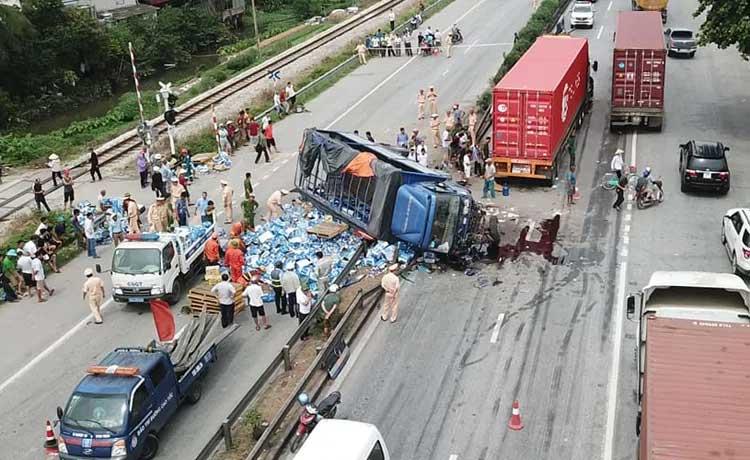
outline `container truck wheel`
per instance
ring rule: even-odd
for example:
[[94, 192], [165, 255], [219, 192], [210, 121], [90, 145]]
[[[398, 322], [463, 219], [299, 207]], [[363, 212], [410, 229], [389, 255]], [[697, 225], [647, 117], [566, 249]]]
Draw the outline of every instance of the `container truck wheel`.
[[172, 291], [166, 298], [167, 302], [171, 305], [175, 304], [180, 300], [182, 292], [182, 288], [180, 279], [176, 279], [173, 284]]
[[143, 442], [144, 442], [144, 446], [140, 456], [140, 460], [151, 460], [156, 457], [159, 447], [159, 439], [155, 433], [149, 433]]
[[195, 404], [201, 399], [202, 393], [202, 381], [196, 381], [192, 386], [190, 392], [187, 394], [186, 399], [189, 404]]

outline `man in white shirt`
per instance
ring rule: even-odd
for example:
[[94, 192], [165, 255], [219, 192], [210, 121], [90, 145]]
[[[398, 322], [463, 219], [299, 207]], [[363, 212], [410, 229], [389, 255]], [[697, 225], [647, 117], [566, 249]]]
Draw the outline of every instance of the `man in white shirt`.
[[288, 82], [286, 87], [285, 89], [286, 99], [289, 106], [289, 110], [287, 111], [292, 111], [296, 102], [296, 92], [291, 82]]
[[220, 308], [222, 327], [225, 328], [232, 324], [234, 319], [234, 298], [236, 291], [235, 287], [229, 282], [229, 277], [228, 273], [223, 273], [221, 277], [222, 281], [216, 284], [211, 290], [212, 293], [217, 296]]
[[617, 176], [619, 180], [622, 176], [622, 173], [624, 165], [622, 154], [625, 152], [621, 149], [617, 149], [612, 159], [611, 164], [611, 169]]
[[42, 260], [37, 257], [35, 253], [30, 256], [32, 257], [31, 264], [34, 281], [36, 282], [36, 286], [38, 302], [43, 302], [47, 300], [43, 298], [43, 291], [47, 292], [50, 297], [54, 294], [54, 289], [50, 289], [47, 285], [45, 279], [45, 274], [43, 265]]
[[17, 267], [20, 271], [25, 284], [29, 290], [29, 296], [33, 295], [32, 291], [36, 288], [36, 284], [33, 278], [32, 260], [29, 252], [23, 250], [22, 253], [17, 262]]
[[294, 263], [291, 263], [286, 266], [286, 270], [281, 278], [281, 283], [282, 289], [286, 295], [289, 314], [291, 317], [295, 317], [297, 308], [296, 309], [297, 304], [296, 295], [301, 283], [298, 276], [295, 271]]
[[[307, 286], [300, 286], [296, 291], [297, 313], [299, 324], [302, 324], [303, 322], [311, 312], [313, 299]], [[306, 327], [300, 339], [304, 341], [308, 336], [308, 330]]]
[[[255, 323], [257, 331], [260, 331], [261, 325], [262, 323], [264, 329], [268, 329], [272, 326], [268, 322], [265, 314], [262, 296], [263, 296], [263, 291], [256, 277], [254, 277], [243, 292], [246, 304], [249, 307], [251, 315]], [[260, 315], [260, 322], [258, 318]]]
[[330, 256], [325, 256], [322, 251], [316, 251], [316, 273], [318, 285], [318, 292], [322, 295], [328, 288], [330, 281], [330, 277], [333, 266], [333, 260]]
[[39, 250], [38, 249], [35, 243], [31, 238], [30, 240], [25, 243], [22, 248], [25, 253], [29, 255], [30, 255], [37, 252]]
[[96, 237], [93, 214], [89, 212], [84, 220], [84, 234], [86, 238], [87, 248], [87, 256], [94, 258], [99, 258], [96, 252]]

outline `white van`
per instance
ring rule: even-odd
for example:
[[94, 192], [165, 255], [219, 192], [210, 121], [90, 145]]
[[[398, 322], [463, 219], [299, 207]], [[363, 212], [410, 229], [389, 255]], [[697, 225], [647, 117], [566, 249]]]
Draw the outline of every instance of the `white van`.
[[382, 436], [377, 428], [371, 424], [353, 421], [334, 419], [323, 419], [315, 427], [293, 460], [391, 460]]

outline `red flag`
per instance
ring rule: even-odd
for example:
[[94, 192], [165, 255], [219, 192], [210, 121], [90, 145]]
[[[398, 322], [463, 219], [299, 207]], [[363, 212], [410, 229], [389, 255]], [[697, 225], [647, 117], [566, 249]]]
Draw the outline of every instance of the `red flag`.
[[151, 299], [149, 303], [154, 319], [159, 341], [164, 342], [173, 340], [175, 335], [175, 323], [174, 318], [167, 302], [160, 299]]

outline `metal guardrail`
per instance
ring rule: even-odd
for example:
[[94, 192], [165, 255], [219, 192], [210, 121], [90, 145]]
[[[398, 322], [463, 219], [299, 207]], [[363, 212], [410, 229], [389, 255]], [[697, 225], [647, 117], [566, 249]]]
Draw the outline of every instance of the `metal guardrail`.
[[[229, 97], [242, 88], [267, 78], [268, 72], [279, 69], [294, 62], [300, 58], [342, 36], [352, 30], [383, 14], [390, 9], [404, 2], [406, 0], [383, 0], [382, 2], [290, 49], [242, 73], [206, 92], [192, 99], [182, 106], [177, 108], [178, 122], [183, 122], [207, 111], [213, 105]], [[104, 166], [128, 153], [135, 153], [143, 146], [136, 130], [131, 130], [95, 149], [98, 153], [100, 166]], [[31, 186], [0, 201], [0, 208], [6, 207], [20, 200], [20, 204], [13, 205], [10, 209], [0, 213], [0, 220], [6, 219], [34, 202]], [[160, 116], [149, 121], [153, 129], [160, 134], [167, 131], [167, 124]], [[77, 170], [87, 166], [89, 160], [83, 160], [69, 167]], [[87, 175], [87, 170], [71, 174], [74, 179]], [[322, 79], [319, 78], [298, 91], [298, 95]], [[46, 190], [45, 195], [61, 189], [62, 184]], [[44, 186], [52, 181], [50, 177], [41, 181]], [[270, 113], [271, 108], [263, 113]]]
[[[197, 460], [204, 460], [209, 459], [223, 439], [227, 450], [232, 448], [231, 428], [234, 424], [248, 408], [250, 404], [270, 381], [274, 375], [282, 366], [286, 370], [290, 370], [292, 366], [290, 356], [290, 350], [300, 339], [303, 333], [311, 326], [321, 308], [325, 292], [317, 301], [306, 319], [302, 322], [294, 333], [260, 376], [240, 400], [219, 426], [196, 457]], [[336, 279], [334, 283], [340, 283], [345, 280], [358, 261], [365, 254], [367, 244], [363, 242]]]

